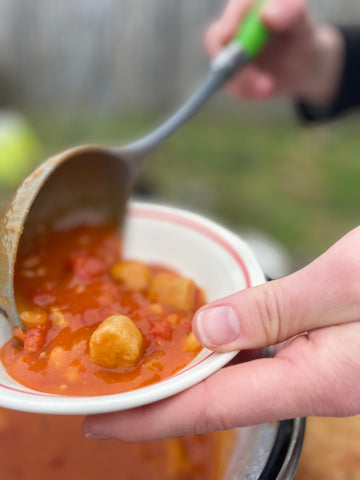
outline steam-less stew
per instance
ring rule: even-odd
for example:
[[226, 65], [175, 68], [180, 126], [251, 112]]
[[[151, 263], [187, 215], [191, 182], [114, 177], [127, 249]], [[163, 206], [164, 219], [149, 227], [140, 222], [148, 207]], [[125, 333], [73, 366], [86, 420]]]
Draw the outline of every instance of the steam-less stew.
[[0, 450], [1, 480], [62, 480], [66, 479], [93, 480], [97, 479], [116, 480], [220, 480], [233, 449], [234, 435], [233, 431], [215, 432], [210, 434], [179, 437], [138, 444], [113, 441], [90, 440], [83, 437], [81, 431], [82, 417], [33, 414], [0, 409]]
[[188, 364], [201, 349], [191, 330], [192, 315], [204, 302], [203, 292], [194, 282], [158, 265], [150, 265], [134, 260], [122, 260], [120, 252], [120, 239], [112, 227], [101, 225], [83, 225], [71, 229], [44, 233], [35, 243], [20, 250], [15, 270], [15, 291], [17, 307], [25, 329], [14, 328], [12, 339], [1, 349], [1, 359], [9, 374], [19, 382], [31, 388], [45, 392], [68, 395], [99, 395], [123, 392], [150, 384], [170, 376]]

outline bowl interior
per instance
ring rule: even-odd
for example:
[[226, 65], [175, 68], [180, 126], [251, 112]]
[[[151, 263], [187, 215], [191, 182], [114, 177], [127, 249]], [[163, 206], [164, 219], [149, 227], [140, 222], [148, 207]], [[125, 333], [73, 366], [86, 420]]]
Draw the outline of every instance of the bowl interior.
[[[265, 281], [262, 271], [246, 244], [234, 234], [216, 223], [196, 214], [179, 209], [152, 204], [130, 203], [124, 241], [124, 257], [170, 267], [181, 275], [192, 278], [205, 292], [207, 300], [211, 301]], [[21, 410], [43, 413], [58, 413], [71, 414], [98, 413], [131, 408], [158, 400], [174, 394], [200, 381], [230, 361], [238, 352], [220, 354], [203, 349], [189, 365], [172, 377], [152, 385], [136, 390], [119, 394], [91, 397], [79, 397], [59, 396], [33, 391], [19, 384], [9, 377], [2, 365], [0, 365], [0, 406]], [[4, 344], [11, 336], [11, 328], [3, 317], [0, 322], [0, 345]]]

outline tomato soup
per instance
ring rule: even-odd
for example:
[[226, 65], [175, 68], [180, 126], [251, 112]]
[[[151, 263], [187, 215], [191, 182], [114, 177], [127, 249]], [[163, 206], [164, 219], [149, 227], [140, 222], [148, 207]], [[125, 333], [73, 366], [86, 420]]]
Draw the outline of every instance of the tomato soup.
[[105, 478], [111, 480], [220, 480], [233, 448], [234, 432], [230, 431], [173, 438], [139, 444], [85, 439], [81, 433], [82, 417], [32, 414], [0, 409], [0, 454], [1, 478], [5, 480], [58, 480], [71, 479], [92, 480]]
[[44, 233], [31, 245], [20, 249], [15, 270], [15, 293], [17, 307], [25, 330], [14, 328], [12, 339], [1, 348], [1, 359], [9, 375], [24, 385], [36, 390], [55, 394], [88, 396], [118, 393], [145, 386], [171, 376], [189, 363], [201, 349], [191, 330], [192, 315], [204, 302], [204, 293], [191, 279], [185, 278], [162, 266], [145, 264], [136, 260], [125, 260], [121, 258], [120, 239], [114, 228], [102, 225], [82, 225], [71, 229]]

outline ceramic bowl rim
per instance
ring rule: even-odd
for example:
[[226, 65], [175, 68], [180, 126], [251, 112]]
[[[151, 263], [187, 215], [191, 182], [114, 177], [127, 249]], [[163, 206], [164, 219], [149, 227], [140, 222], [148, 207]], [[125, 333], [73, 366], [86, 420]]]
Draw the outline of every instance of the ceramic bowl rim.
[[[103, 413], [133, 408], [155, 402], [178, 393], [192, 386], [201, 381], [224, 366], [237, 355], [238, 351], [219, 353], [212, 352], [208, 350], [201, 360], [191, 367], [187, 367], [171, 377], [151, 385], [124, 393], [96, 396], [67, 396], [48, 394], [28, 389], [14, 381], [14, 385], [7, 386], [0, 383], [0, 406], [16, 410], [36, 413], [57, 414], [90, 414]], [[183, 228], [196, 229], [199, 234], [207, 236], [222, 247], [227, 249], [230, 255], [234, 255], [234, 260], [238, 262], [238, 267], [242, 269], [248, 286], [254, 286], [265, 282], [264, 274], [250, 249], [242, 239], [223, 226], [199, 214], [175, 207], [153, 203], [132, 201], [129, 205], [129, 218], [145, 218], [165, 222], [175, 222]]]

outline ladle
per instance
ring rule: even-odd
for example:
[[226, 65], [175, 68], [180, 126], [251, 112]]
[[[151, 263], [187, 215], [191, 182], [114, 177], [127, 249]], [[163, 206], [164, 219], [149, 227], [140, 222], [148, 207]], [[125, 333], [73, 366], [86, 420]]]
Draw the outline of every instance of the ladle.
[[16, 307], [14, 292], [14, 271], [18, 250], [21, 244], [28, 242], [41, 231], [65, 219], [74, 221], [85, 214], [98, 217], [107, 222], [115, 222], [121, 226], [124, 218], [127, 200], [131, 192], [136, 175], [145, 158], [197, 111], [214, 92], [228, 80], [231, 75], [258, 54], [267, 41], [268, 33], [259, 16], [260, 1], [250, 12], [232, 41], [212, 60], [207, 76], [198, 89], [182, 107], [158, 128], [140, 140], [120, 148], [107, 148], [93, 145], [83, 146], [69, 150], [47, 160], [26, 178], [17, 189], [5, 207], [0, 222], [0, 313], [4, 314], [12, 326], [23, 327]]

